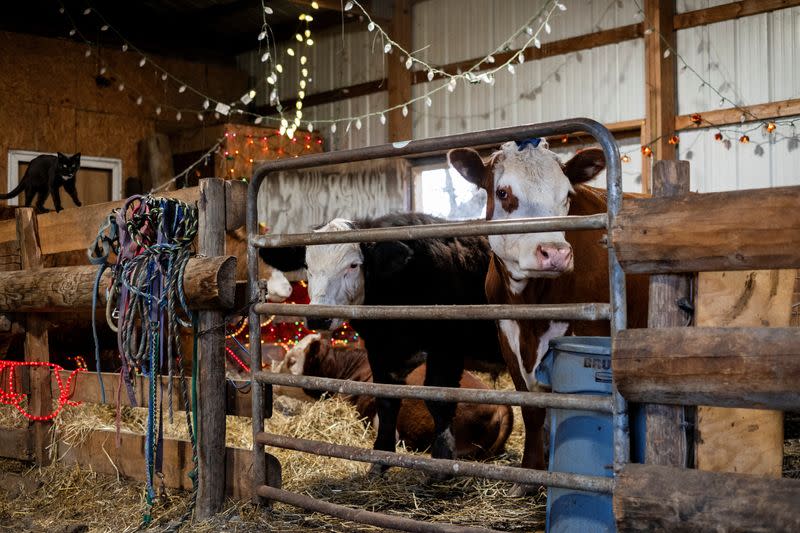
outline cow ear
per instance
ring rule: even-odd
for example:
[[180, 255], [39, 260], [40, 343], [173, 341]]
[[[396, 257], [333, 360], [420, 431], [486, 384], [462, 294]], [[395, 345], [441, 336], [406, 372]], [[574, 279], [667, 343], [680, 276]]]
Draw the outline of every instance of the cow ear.
[[375, 243], [369, 247], [369, 265], [372, 270], [372, 274], [378, 277], [386, 277], [394, 274], [403, 269], [408, 262], [412, 259], [414, 252], [408, 245], [398, 241], [388, 241]]
[[306, 361], [315, 360], [319, 357], [319, 355], [321, 348], [321, 337], [318, 336], [308, 344], [306, 352]]
[[573, 185], [577, 185], [589, 181], [599, 174], [606, 167], [604, 154], [602, 150], [598, 148], [589, 148], [578, 152], [568, 161], [563, 166], [564, 173]]
[[483, 161], [478, 152], [473, 149], [468, 148], [452, 149], [448, 153], [448, 161], [450, 165], [458, 171], [458, 173], [468, 181], [479, 187], [484, 187], [485, 175], [485, 166]]
[[291, 272], [305, 267], [305, 255], [306, 249], [303, 245], [298, 247], [278, 248], [261, 248], [259, 251], [259, 256], [265, 263], [282, 272]]

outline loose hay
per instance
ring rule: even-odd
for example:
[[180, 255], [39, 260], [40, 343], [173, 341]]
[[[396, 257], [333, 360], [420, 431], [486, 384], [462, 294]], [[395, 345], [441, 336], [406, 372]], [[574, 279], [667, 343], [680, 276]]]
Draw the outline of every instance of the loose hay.
[[[269, 449], [282, 462], [284, 488], [339, 504], [421, 520], [478, 525], [509, 531], [531, 531], [544, 528], [544, 492], [533, 498], [507, 498], [509, 483], [463, 477], [440, 483], [428, 483], [424, 473], [398, 468], [392, 469], [382, 478], [367, 478], [367, 464], [278, 449]], [[88, 469], [59, 464], [23, 471], [17, 462], [5, 462], [0, 469], [35, 483], [37, 487], [28, 497], [4, 498], [0, 509], [0, 521], [29, 531], [57, 531], [66, 524], [85, 524], [91, 532], [131, 530], [138, 526], [144, 509], [143, 484], [98, 474]], [[374, 431], [363, 422], [350, 404], [334, 396], [315, 403], [304, 403], [288, 398], [277, 398], [273, 417], [265, 422], [267, 431], [289, 436], [370, 448], [374, 438]], [[240, 531], [272, 530], [279, 531], [374, 531], [378, 529], [279, 504], [269, 514], [245, 502], [229, 501], [225, 511], [209, 522], [192, 524], [192, 531], [218, 531], [224, 529]], [[114, 430], [116, 426], [116, 409], [108, 406], [86, 404], [65, 410], [56, 421], [55, 427], [62, 442], [74, 446], [84, 442], [97, 429]], [[252, 427], [249, 418], [227, 416], [226, 446], [248, 449], [252, 447]], [[161, 528], [181, 515], [188, 500], [188, 493], [170, 489], [168, 500], [157, 505], [153, 514]], [[523, 444], [522, 424], [519, 409], [515, 407], [515, 427], [505, 453], [491, 461], [497, 464], [519, 464]], [[147, 414], [144, 408], [122, 408], [120, 429], [143, 433]], [[165, 438], [188, 439], [184, 413], [175, 411], [173, 423], [169, 424], [165, 413]], [[504, 379], [499, 388], [508, 386]]]

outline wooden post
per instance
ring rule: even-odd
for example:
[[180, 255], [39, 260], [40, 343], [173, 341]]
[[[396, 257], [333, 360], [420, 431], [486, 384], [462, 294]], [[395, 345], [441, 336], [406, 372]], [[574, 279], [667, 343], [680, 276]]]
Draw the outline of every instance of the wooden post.
[[[644, 408], [646, 421], [645, 463], [673, 466], [685, 466], [687, 453], [686, 433], [684, 426], [684, 407], [658, 404], [646, 404]], [[648, 327], [654, 328], [678, 327], [687, 325], [687, 314], [678, 307], [676, 302], [681, 298], [690, 298], [689, 276], [670, 274], [651, 275], [650, 281]], [[654, 196], [663, 197], [683, 195], [689, 193], [690, 174], [689, 161], [657, 161], [653, 169], [652, 191]]]
[[[199, 486], [195, 515], [198, 520], [207, 519], [221, 510], [224, 501], [226, 477], [225, 473], [226, 399], [224, 345], [224, 316], [221, 310], [200, 311], [199, 318], [199, 332], [198, 428]], [[214, 178], [200, 180], [198, 253], [209, 257], [223, 255], [225, 246], [225, 180]]]
[[[411, 98], [412, 72], [404, 66], [405, 58], [400, 62], [396, 51], [386, 55], [388, 79], [388, 102], [390, 108], [408, 102]], [[411, 22], [411, 0], [394, 0], [394, 12], [392, 20], [392, 31], [393, 39], [401, 46], [407, 50], [411, 50], [412, 27]], [[413, 137], [411, 115], [403, 117], [402, 108], [398, 108], [388, 112], [388, 133], [390, 142], [408, 140]]]
[[650, 146], [653, 152], [651, 157], [642, 157], [642, 184], [643, 192], [651, 192], [651, 175], [650, 166], [653, 159], [664, 160], [676, 159], [676, 147], [668, 141], [675, 131], [676, 101], [676, 63], [675, 54], [671, 51], [676, 49], [676, 35], [673, 24], [675, 0], [644, 0], [645, 52], [645, 82], [646, 88], [645, 119], [641, 135], [642, 146], [654, 142]]
[[[704, 470], [745, 473], [778, 478], [782, 476], [783, 450], [783, 412], [775, 411], [699, 406], [697, 412], [695, 457], [697, 469]], [[696, 324], [701, 327], [721, 326], [730, 327], [784, 327], [789, 326], [795, 270], [765, 270], [746, 272], [701, 272], [698, 279]]]
[[[20, 251], [21, 266], [23, 270], [42, 269], [42, 257], [38, 234], [36, 216], [32, 208], [21, 208], [16, 211], [16, 228]], [[49, 348], [47, 322], [44, 317], [34, 314], [27, 314], [24, 356], [26, 362], [49, 362]], [[51, 372], [49, 368], [30, 368], [30, 381], [29, 412], [34, 416], [45, 416], [52, 412]], [[38, 465], [43, 466], [50, 463], [47, 447], [49, 442], [48, 437], [52, 422], [37, 421], [30, 424], [33, 435], [33, 456]]]

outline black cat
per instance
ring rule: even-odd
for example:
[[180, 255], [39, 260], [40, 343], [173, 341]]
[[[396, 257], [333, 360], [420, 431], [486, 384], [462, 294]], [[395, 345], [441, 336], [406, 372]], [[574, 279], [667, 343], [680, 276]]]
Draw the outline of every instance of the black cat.
[[35, 206], [38, 213], [50, 211], [43, 206], [49, 195], [53, 194], [53, 203], [57, 212], [62, 210], [60, 194], [60, 188], [63, 187], [73, 200], [76, 206], [82, 205], [78, 198], [75, 184], [76, 174], [80, 167], [80, 160], [81, 154], [77, 153], [70, 157], [59, 152], [57, 156], [49, 155], [39, 155], [31, 161], [23, 177], [17, 187], [7, 194], [0, 194], [0, 199], [8, 199], [18, 196], [21, 192], [25, 192], [25, 206], [30, 207], [33, 202], [34, 196], [39, 195]]

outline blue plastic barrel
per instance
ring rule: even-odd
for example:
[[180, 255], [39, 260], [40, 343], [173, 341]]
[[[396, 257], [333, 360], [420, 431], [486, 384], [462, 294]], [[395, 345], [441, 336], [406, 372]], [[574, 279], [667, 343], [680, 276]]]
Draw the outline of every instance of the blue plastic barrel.
[[[550, 409], [550, 439], [549, 470], [607, 477], [613, 476], [613, 440], [611, 415], [590, 411]], [[552, 338], [549, 349], [535, 373], [539, 383], [551, 386], [553, 392], [580, 394], [612, 394], [611, 343], [608, 337], [571, 337]], [[611, 495], [549, 487], [548, 491], [546, 528], [549, 533], [594, 533], [615, 531]]]

